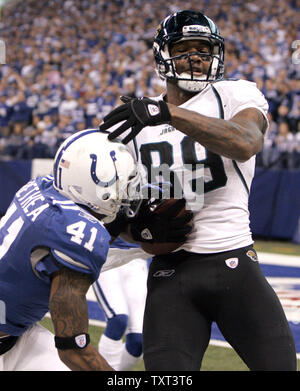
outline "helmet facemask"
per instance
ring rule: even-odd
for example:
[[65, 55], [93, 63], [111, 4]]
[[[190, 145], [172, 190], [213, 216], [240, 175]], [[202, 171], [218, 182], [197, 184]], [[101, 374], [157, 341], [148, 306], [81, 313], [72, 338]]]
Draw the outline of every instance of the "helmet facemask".
[[[115, 193], [114, 191], [110, 194], [108, 193], [104, 194], [106, 200], [104, 199], [102, 194], [102, 203], [101, 212], [107, 216], [101, 220], [105, 223], [109, 223], [113, 221], [121, 207], [122, 207], [125, 213], [129, 217], [134, 217], [137, 213], [142, 202], [140, 188], [141, 190], [141, 177], [139, 172], [135, 168], [132, 172], [127, 179], [119, 177], [115, 183]], [[96, 192], [103, 193], [104, 192], [97, 189]]]

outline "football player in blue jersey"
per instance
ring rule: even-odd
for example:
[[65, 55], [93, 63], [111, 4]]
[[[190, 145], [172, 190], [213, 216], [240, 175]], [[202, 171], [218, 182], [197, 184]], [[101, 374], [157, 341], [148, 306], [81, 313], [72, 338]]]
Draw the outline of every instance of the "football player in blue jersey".
[[[106, 260], [111, 236], [103, 225], [113, 221], [121, 207], [131, 215], [134, 214], [129, 199], [135, 199], [139, 191], [140, 177], [135, 160], [126, 146], [119, 142], [108, 141], [107, 135], [93, 129], [89, 129], [77, 133], [66, 140], [59, 149], [54, 160], [53, 176], [37, 177], [18, 190], [0, 224], [0, 370], [12, 371], [59, 370], [113, 370], [106, 361], [90, 343], [88, 331], [88, 316], [86, 294], [91, 284], [97, 280], [102, 266]], [[49, 310], [55, 331], [55, 337], [38, 323]]]

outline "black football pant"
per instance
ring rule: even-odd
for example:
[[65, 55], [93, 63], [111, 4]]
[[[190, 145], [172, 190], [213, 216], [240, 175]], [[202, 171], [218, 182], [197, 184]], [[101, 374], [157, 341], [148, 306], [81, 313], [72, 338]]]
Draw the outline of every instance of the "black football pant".
[[[143, 340], [145, 370], [150, 371], [183, 371], [187, 370], [200, 371], [202, 359], [210, 339], [212, 321], [215, 321], [226, 340], [236, 351], [250, 370], [288, 371], [298, 369], [294, 341], [284, 312], [276, 294], [265, 278], [258, 263], [253, 256], [253, 246], [226, 252], [208, 255], [191, 253], [180, 251], [174, 254], [154, 257], [149, 269], [148, 290], [144, 320]], [[246, 255], [250, 249], [250, 256]]]

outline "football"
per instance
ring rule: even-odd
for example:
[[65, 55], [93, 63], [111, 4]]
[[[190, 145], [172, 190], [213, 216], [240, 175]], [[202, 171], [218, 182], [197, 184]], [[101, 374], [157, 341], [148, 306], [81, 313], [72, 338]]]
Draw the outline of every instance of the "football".
[[[146, 252], [152, 255], [161, 255], [169, 253], [179, 248], [184, 242], [180, 242], [174, 243], [176, 242], [153, 243], [141, 242], [141, 248]], [[157, 207], [154, 213], [159, 214], [163, 212], [167, 209], [169, 208], [178, 200], [173, 198], [163, 200]], [[176, 213], [176, 215], [171, 217], [178, 217], [182, 216], [186, 213], [188, 213], [188, 212], [184, 206], [180, 211]]]

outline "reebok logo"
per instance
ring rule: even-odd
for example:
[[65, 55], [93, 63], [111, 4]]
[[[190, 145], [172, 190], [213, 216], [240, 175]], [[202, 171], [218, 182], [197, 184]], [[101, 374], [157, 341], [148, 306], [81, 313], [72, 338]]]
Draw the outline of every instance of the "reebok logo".
[[173, 269], [169, 270], [162, 270], [156, 271], [153, 275], [153, 277], [169, 277], [175, 273], [175, 270]]
[[144, 228], [146, 229], [143, 229], [141, 233], [141, 237], [146, 240], [150, 240], [154, 238], [153, 237], [149, 229], [148, 228]]
[[152, 116], [155, 116], [159, 114], [160, 112], [159, 108], [155, 105], [149, 104], [148, 107], [149, 114]]

